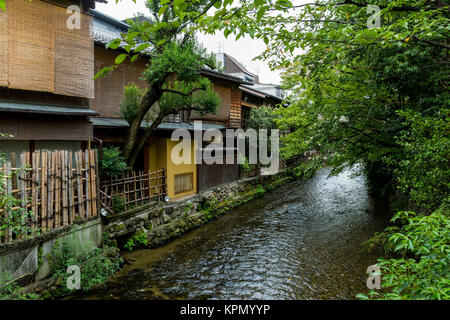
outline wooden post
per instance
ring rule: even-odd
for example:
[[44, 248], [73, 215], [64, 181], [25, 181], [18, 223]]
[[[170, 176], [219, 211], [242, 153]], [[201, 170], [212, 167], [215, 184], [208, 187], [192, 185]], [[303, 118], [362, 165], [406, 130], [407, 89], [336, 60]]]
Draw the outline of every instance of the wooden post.
[[41, 212], [41, 227], [46, 229], [47, 225], [46, 221], [47, 215], [47, 183], [47, 151], [46, 153], [45, 151], [40, 153], [41, 159]]
[[136, 206], [138, 202], [137, 191], [136, 174], [134, 170], [132, 173], [133, 182], [134, 184], [134, 203]]
[[38, 220], [37, 222], [38, 214], [38, 197], [39, 191], [38, 193], [39, 175], [38, 167], [39, 165], [38, 160], [38, 156], [37, 151], [36, 151], [31, 154], [32, 160], [32, 183], [31, 181], [32, 187], [32, 209], [33, 215], [32, 222], [32, 226], [34, 230], [39, 227], [38, 226]]
[[89, 158], [88, 151], [85, 151], [84, 154], [84, 158], [85, 178], [85, 182], [86, 182], [85, 186], [86, 206], [86, 216], [87, 218], [90, 217], [90, 194], [89, 190], [90, 188], [89, 169]]
[[77, 216], [80, 218], [84, 218], [83, 207], [83, 192], [81, 174], [82, 176], [82, 169], [80, 161], [82, 158], [82, 151], [80, 150], [74, 154], [75, 158], [76, 176], [77, 188], [78, 200], [77, 205], [78, 203], [78, 212]]
[[[21, 205], [22, 209], [26, 211], [28, 211], [27, 200], [27, 193], [26, 188], [27, 190], [27, 173], [24, 169], [19, 172], [18, 177], [18, 187], [20, 191]], [[25, 167], [26, 163], [26, 153], [22, 152], [20, 156], [20, 160], [23, 167]], [[24, 225], [28, 225], [28, 221], [26, 221]], [[22, 234], [21, 232], [20, 237], [24, 236], [23, 232]]]
[[61, 180], [62, 176], [61, 167], [61, 151], [55, 151], [55, 164], [54, 162], [55, 170], [55, 201], [54, 212], [55, 228], [59, 227], [61, 224], [61, 208], [60, 204], [61, 200]]
[[[11, 168], [11, 162], [7, 161], [4, 165], [5, 182], [6, 190], [5, 188], [6, 193], [11, 195], [12, 194], [12, 190], [11, 175], [12, 175]], [[10, 228], [6, 230], [6, 232], [5, 236], [7, 236], [7, 241], [11, 241], [13, 240], [13, 236], [12, 231]], [[8, 213], [8, 218], [11, 219], [11, 212]], [[6, 213], [5, 211], [4, 214]]]
[[96, 176], [95, 161], [96, 163], [95, 154], [95, 150], [91, 149], [90, 151], [89, 149], [89, 153], [90, 167], [89, 165], [90, 171], [90, 181], [91, 191], [90, 196], [91, 194], [91, 199], [92, 209], [91, 216], [97, 216], [97, 208], [96, 181]]
[[67, 155], [67, 151], [62, 151], [61, 153], [62, 175], [62, 202], [63, 212], [62, 216], [63, 222], [63, 226], [67, 226], [69, 224], [68, 197], [68, 180]]
[[47, 204], [48, 208], [47, 213], [48, 213], [47, 218], [47, 228], [52, 229], [53, 227], [53, 196], [54, 190], [53, 192], [54, 184], [54, 152], [47, 151], [48, 175], [48, 177], [47, 182], [48, 180], [47, 200]]
[[67, 166], [68, 178], [67, 176], [68, 182], [68, 190], [69, 210], [69, 218], [70, 224], [73, 224], [75, 219], [74, 195], [73, 180], [73, 167], [72, 156], [72, 152], [66, 151], [67, 153]]

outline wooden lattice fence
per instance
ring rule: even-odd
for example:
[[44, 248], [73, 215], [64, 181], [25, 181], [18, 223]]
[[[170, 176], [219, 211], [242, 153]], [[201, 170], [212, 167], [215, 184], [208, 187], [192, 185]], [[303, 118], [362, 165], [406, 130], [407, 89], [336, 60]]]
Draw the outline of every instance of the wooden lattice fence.
[[14, 210], [23, 209], [30, 214], [20, 223], [23, 225], [5, 229], [0, 232], [0, 243], [7, 242], [47, 230], [70, 225], [76, 222], [92, 218], [98, 216], [97, 193], [97, 158], [94, 150], [90, 150], [74, 152], [62, 150], [60, 151], [45, 151], [25, 152], [20, 155], [20, 164], [27, 164], [24, 169], [15, 168], [16, 158], [14, 154], [10, 155], [11, 160], [4, 163], [0, 168], [4, 191], [20, 201], [20, 207], [0, 207], [0, 226], [4, 225]]
[[101, 206], [111, 213], [115, 213], [154, 201], [164, 201], [166, 194], [166, 169], [162, 169], [154, 172], [136, 172], [132, 171], [123, 173], [120, 177], [105, 179], [101, 182], [99, 190], [99, 195]]
[[250, 178], [259, 177], [261, 172], [261, 167], [258, 165], [250, 165], [250, 168], [246, 169], [242, 168], [242, 167], [240, 168], [239, 177], [241, 179], [245, 179]]

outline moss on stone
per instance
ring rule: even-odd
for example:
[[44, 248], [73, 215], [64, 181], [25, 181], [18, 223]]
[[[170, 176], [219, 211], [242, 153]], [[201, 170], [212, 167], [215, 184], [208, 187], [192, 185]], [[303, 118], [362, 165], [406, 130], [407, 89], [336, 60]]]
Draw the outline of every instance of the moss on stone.
[[119, 232], [123, 230], [125, 228], [123, 223], [121, 223], [116, 225], [112, 228], [114, 232]]

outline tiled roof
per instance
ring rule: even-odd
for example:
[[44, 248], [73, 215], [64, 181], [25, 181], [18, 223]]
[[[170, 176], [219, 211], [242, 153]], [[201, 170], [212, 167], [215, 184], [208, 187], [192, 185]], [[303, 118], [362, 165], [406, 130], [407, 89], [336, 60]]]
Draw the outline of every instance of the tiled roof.
[[[108, 42], [117, 38], [120, 38], [120, 33], [113, 32], [102, 29], [96, 28], [94, 28], [93, 35], [94, 41], [101, 44], [107, 44]], [[122, 45], [126, 45], [125, 41], [124, 43], [123, 41]]]
[[249, 94], [264, 98], [272, 98], [280, 101], [284, 100], [282, 98], [271, 94], [264, 91], [259, 88], [255, 88], [244, 84], [240, 86], [239, 89]]

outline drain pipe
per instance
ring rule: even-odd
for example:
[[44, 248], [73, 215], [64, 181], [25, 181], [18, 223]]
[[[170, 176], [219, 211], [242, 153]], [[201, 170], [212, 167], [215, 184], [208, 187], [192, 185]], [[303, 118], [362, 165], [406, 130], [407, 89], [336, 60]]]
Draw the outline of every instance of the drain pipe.
[[[101, 139], [97, 138], [94, 135], [93, 139], [94, 141], [98, 141], [99, 145], [99, 163], [101, 163], [103, 156], [103, 141]], [[99, 175], [102, 176], [102, 169], [100, 165], [98, 167]]]

